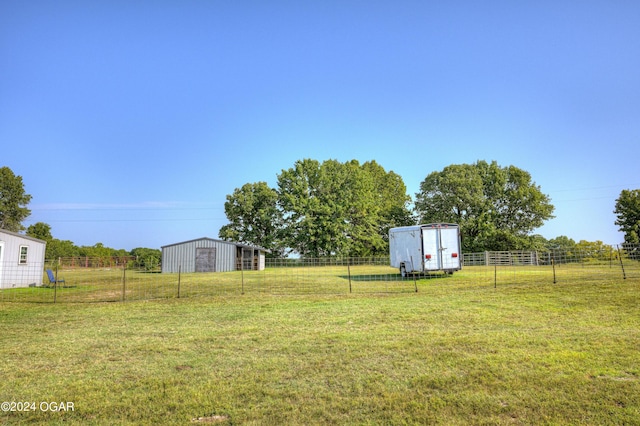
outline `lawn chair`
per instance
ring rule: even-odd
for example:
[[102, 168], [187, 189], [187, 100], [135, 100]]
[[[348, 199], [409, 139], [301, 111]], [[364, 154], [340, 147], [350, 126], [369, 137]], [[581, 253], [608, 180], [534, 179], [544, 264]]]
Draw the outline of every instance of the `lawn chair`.
[[66, 280], [62, 279], [56, 279], [52, 270], [51, 269], [47, 269], [47, 274], [49, 279], [49, 283], [50, 285], [61, 284], [61, 283], [64, 284]]

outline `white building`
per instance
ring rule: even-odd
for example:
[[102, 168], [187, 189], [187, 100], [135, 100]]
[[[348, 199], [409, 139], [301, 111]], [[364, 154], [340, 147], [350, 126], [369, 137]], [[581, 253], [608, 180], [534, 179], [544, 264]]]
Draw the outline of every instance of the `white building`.
[[5, 289], [19, 287], [39, 286], [43, 284], [44, 264], [46, 242], [35, 238], [13, 232], [0, 229], [0, 289]]

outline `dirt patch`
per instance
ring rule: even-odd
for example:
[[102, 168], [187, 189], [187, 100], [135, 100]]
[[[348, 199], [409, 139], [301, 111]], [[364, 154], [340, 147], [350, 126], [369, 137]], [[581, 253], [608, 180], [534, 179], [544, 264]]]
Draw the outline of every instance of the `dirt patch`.
[[211, 416], [203, 417], [199, 417], [192, 419], [192, 423], [214, 423], [227, 421], [230, 417], [223, 415], [213, 415]]

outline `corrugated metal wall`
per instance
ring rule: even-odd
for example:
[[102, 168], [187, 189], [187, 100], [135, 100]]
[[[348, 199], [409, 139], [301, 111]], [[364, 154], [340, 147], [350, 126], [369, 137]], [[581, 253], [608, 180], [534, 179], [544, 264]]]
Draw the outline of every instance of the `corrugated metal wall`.
[[176, 273], [180, 271], [184, 273], [196, 272], [196, 248], [216, 248], [216, 272], [232, 271], [236, 270], [236, 245], [233, 243], [207, 238], [200, 238], [202, 239], [193, 240], [162, 247], [162, 273]]

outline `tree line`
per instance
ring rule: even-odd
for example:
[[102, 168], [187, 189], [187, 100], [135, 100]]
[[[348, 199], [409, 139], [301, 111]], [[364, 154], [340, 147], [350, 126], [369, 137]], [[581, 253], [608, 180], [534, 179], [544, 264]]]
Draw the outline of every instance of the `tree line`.
[[[278, 174], [276, 187], [272, 188], [265, 182], [247, 183], [226, 196], [225, 211], [229, 223], [219, 229], [218, 237], [270, 249], [270, 257], [284, 257], [292, 253], [305, 257], [346, 256], [352, 257], [388, 255], [388, 230], [392, 227], [438, 222], [452, 222], [461, 226], [463, 252], [554, 249], [569, 250], [582, 246], [603, 246], [602, 242], [575, 241], [565, 236], [548, 240], [533, 232], [553, 216], [554, 207], [528, 172], [513, 166], [502, 167], [495, 162], [478, 161], [472, 164], [451, 165], [427, 175], [414, 199], [409, 195], [402, 177], [393, 171], [387, 171], [374, 160], [369, 162], [303, 159]], [[0, 168], [0, 228], [29, 235], [47, 241], [46, 258], [75, 257], [136, 256], [141, 266], [149, 269], [158, 265], [161, 258], [160, 250], [139, 247], [130, 251], [109, 248], [100, 243], [90, 246], [76, 246], [72, 241], [53, 238], [49, 224], [39, 222], [26, 228], [21, 224], [31, 213], [27, 206], [33, 197], [25, 192], [22, 179], [7, 166]], [[615, 204], [616, 224], [624, 234], [626, 243], [640, 244], [640, 189], [622, 191]]]
[[[451, 165], [427, 175], [414, 199], [408, 195], [402, 177], [372, 161], [361, 164], [356, 159], [345, 162], [302, 159], [277, 175], [276, 187], [270, 188], [266, 182], [248, 183], [226, 196], [225, 211], [229, 223], [220, 229], [219, 237], [270, 249], [272, 258], [295, 253], [303, 257], [344, 256], [371, 256], [388, 254], [388, 230], [392, 227], [438, 222], [455, 223], [460, 226], [463, 252], [559, 249], [568, 250], [586, 248], [592, 250], [605, 245], [601, 242], [574, 241], [564, 235], [550, 240], [533, 232], [553, 216], [554, 207], [528, 172], [512, 165], [503, 168], [496, 162], [478, 161], [472, 164]], [[640, 225], [640, 189], [633, 192], [623, 191], [616, 203], [617, 223], [625, 234], [625, 242], [637, 242]]]
[[71, 240], [60, 240], [53, 237], [51, 233], [51, 226], [43, 222], [38, 222], [26, 228], [26, 235], [42, 240], [46, 242], [45, 255], [45, 260], [54, 261], [61, 258], [75, 258], [86, 257], [94, 259], [104, 259], [108, 265], [111, 258], [135, 258], [130, 261], [130, 266], [138, 268], [143, 268], [147, 270], [153, 270], [160, 266], [162, 255], [161, 250], [157, 249], [139, 247], [128, 251], [124, 249], [116, 249], [110, 248], [99, 242], [91, 246], [76, 246]]

